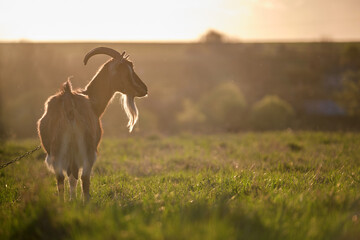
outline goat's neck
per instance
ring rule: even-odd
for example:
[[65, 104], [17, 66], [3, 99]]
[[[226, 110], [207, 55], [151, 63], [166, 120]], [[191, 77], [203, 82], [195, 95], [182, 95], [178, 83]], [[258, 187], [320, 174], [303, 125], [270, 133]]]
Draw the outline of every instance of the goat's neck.
[[106, 75], [99, 72], [86, 87], [84, 91], [82, 92], [87, 95], [88, 95], [94, 111], [97, 116], [100, 117], [104, 112], [109, 102], [115, 93], [115, 92], [112, 88], [108, 78]]

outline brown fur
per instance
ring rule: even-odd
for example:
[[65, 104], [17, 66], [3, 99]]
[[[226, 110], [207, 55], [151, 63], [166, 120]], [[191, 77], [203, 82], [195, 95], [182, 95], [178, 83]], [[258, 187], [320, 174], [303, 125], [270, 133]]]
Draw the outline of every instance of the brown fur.
[[[101, 124], [99, 119], [94, 112], [88, 96], [82, 94], [72, 90], [69, 79], [63, 86], [62, 90], [48, 99], [45, 104], [45, 111], [38, 123], [38, 131], [42, 145], [50, 158], [46, 161], [48, 166], [51, 171], [55, 172], [60, 183], [63, 182], [63, 172], [65, 171], [69, 177], [72, 175], [77, 180], [78, 178], [79, 169], [84, 167], [85, 164], [91, 168], [95, 160], [94, 155], [97, 151], [98, 146], [101, 138], [102, 132]], [[79, 143], [77, 142], [79, 137], [84, 143], [87, 159], [79, 159]], [[61, 147], [64, 143], [65, 134], [69, 134], [67, 145], [68, 149], [64, 154], [66, 155], [61, 155]], [[63, 187], [59, 186], [59, 192], [63, 192]], [[74, 136], [79, 133], [81, 136]], [[88, 161], [86, 164], [82, 161]]]
[[[56, 154], [57, 149], [55, 145], [58, 143], [59, 139], [67, 128], [69, 128], [72, 123], [78, 123], [77, 127], [81, 127], [86, 137], [86, 146], [95, 152], [97, 151], [97, 147], [100, 141], [102, 133], [101, 123], [93, 111], [89, 98], [87, 96], [77, 92], [72, 91], [70, 80], [63, 84], [63, 89], [58, 93], [48, 98], [45, 104], [45, 112], [38, 122], [38, 132], [43, 146], [48, 154]], [[50, 150], [56, 151], [54, 153]]]

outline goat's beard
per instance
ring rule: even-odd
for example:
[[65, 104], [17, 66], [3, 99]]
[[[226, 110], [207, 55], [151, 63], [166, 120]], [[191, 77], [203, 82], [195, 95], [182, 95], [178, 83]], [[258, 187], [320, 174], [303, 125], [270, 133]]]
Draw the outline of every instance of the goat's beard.
[[135, 97], [124, 94], [122, 94], [121, 99], [122, 105], [127, 116], [129, 120], [127, 126], [129, 128], [129, 132], [132, 132], [133, 128], [136, 123], [138, 119], [138, 111], [135, 102]]

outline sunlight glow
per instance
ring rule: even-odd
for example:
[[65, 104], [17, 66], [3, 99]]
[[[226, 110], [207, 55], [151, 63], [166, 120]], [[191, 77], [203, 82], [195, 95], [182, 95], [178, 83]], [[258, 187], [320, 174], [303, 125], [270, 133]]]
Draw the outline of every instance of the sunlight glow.
[[333, 0], [295, 0], [291, 1], [277, 0], [187, 0], [180, 1], [164, 0], [147, 1], [143, 0], [126, 1], [108, 0], [99, 1], [85, 0], [74, 1], [15, 0], [0, 2], [0, 40], [5, 40], [66, 41], [104, 41], [193, 41], [209, 29], [216, 29], [234, 38], [242, 40], [260, 39], [314, 39], [324, 36], [328, 36], [338, 39], [360, 39], [360, 29], [354, 24], [360, 22], [360, 1], [354, 0], [337, 1]]

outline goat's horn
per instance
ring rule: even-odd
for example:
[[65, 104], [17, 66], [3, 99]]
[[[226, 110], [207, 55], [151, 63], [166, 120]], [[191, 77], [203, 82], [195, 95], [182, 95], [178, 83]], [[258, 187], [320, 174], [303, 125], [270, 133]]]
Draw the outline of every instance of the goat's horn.
[[83, 61], [85, 66], [90, 58], [95, 55], [100, 54], [105, 54], [112, 57], [113, 58], [121, 61], [122, 60], [125, 53], [124, 51], [122, 54], [121, 54], [115, 50], [110, 48], [104, 47], [99, 47], [92, 50], [86, 54]]

